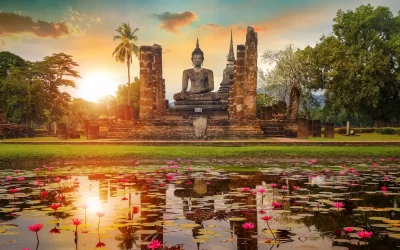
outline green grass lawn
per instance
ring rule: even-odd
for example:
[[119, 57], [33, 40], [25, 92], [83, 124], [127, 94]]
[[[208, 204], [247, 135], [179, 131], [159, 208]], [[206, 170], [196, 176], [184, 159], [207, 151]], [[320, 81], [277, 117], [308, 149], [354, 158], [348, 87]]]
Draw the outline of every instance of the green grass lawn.
[[274, 157], [277, 161], [281, 158], [294, 157], [308, 158], [339, 157], [400, 157], [400, 152], [399, 147], [395, 146], [360, 146], [356, 147], [336, 146], [255, 146], [233, 147], [193, 146], [140, 146], [118, 145], [46, 145], [8, 144], [0, 144], [0, 161], [25, 160], [69, 159], [74, 160], [94, 158], [113, 158], [134, 159], [138, 158], [155, 159], [175, 159], [180, 157], [184, 159], [199, 158], [232, 158], [255, 157]]
[[315, 141], [400, 141], [400, 136], [398, 135], [385, 135], [377, 133], [365, 133], [361, 134], [358, 134], [354, 136], [349, 136], [337, 134], [335, 134], [335, 138], [323, 138], [323, 134], [321, 138], [317, 138], [309, 137], [308, 140]]

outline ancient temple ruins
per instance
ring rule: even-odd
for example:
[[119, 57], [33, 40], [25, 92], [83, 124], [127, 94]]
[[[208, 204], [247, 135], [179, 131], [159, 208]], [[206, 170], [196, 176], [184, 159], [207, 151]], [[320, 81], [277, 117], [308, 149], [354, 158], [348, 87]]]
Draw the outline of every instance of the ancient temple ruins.
[[263, 108], [261, 114], [257, 117], [257, 53], [258, 39], [257, 34], [252, 27], [248, 27], [244, 44], [237, 45], [235, 57], [232, 35], [230, 41], [227, 62], [223, 74], [223, 79], [218, 90], [214, 90], [214, 72], [210, 69], [201, 68], [205, 53], [198, 39], [192, 53], [193, 68], [183, 70], [182, 85], [182, 90], [174, 95], [174, 106], [169, 109], [166, 97], [166, 88], [163, 73], [162, 46], [158, 45], [140, 47], [140, 104], [139, 119], [99, 124], [100, 129], [99, 133], [100, 138], [117, 139], [150, 139], [173, 140], [260, 138], [268, 136], [296, 136], [297, 122], [285, 119], [276, 119], [283, 111], [277, 111], [277, 105], [273, 107], [275, 113], [270, 115], [275, 119], [265, 119], [267, 109]]

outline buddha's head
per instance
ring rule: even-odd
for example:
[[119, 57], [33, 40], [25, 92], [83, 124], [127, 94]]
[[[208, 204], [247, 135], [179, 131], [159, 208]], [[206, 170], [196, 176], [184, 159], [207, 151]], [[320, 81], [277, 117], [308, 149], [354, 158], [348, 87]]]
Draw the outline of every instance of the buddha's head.
[[204, 54], [202, 50], [199, 47], [199, 43], [197, 39], [196, 47], [192, 53], [192, 55], [191, 59], [194, 66], [201, 66], [203, 62], [204, 58]]

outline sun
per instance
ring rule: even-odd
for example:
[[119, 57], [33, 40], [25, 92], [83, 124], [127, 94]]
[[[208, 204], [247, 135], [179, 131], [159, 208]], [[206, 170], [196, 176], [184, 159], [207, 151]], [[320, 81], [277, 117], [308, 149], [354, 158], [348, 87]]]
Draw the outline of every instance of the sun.
[[91, 196], [86, 199], [86, 203], [88, 207], [88, 211], [95, 212], [99, 211], [101, 208], [101, 203], [99, 199], [99, 197], [95, 196]]
[[118, 88], [118, 83], [112, 75], [105, 72], [98, 72], [94, 73], [90, 73], [86, 76], [84, 76], [81, 83], [79, 87], [80, 89], [80, 97], [88, 101], [94, 102], [98, 102], [98, 99], [107, 95], [115, 95]]

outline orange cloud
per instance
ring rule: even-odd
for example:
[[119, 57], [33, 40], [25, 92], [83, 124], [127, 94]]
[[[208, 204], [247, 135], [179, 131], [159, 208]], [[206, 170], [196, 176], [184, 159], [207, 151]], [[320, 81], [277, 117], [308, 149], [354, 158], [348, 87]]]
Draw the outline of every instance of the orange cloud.
[[69, 35], [70, 33], [67, 24], [63, 22], [48, 22], [39, 20], [35, 21], [29, 16], [24, 15], [20, 13], [16, 13], [0, 12], [0, 35], [10, 35], [28, 33], [33, 34], [39, 37], [49, 37], [56, 38]]
[[175, 33], [179, 33], [179, 29], [182, 27], [189, 25], [193, 22], [197, 20], [198, 20], [198, 16], [193, 12], [189, 11], [185, 11], [185, 12], [174, 13], [170, 12], [165, 12], [161, 14], [153, 14], [152, 16], [156, 17], [157, 19], [161, 20], [162, 24], [162, 28], [168, 31], [174, 32]]

